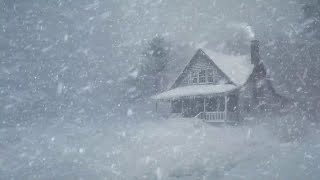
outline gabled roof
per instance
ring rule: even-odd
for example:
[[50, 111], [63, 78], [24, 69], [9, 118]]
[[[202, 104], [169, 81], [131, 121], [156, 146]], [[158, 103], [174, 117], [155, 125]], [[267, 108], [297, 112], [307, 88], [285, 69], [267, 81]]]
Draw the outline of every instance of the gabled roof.
[[225, 75], [228, 80], [232, 83], [238, 86], [241, 86], [245, 84], [252, 73], [255, 66], [251, 64], [250, 57], [247, 55], [228, 55], [220, 53], [215, 52], [210, 50], [201, 48], [202, 49], [198, 49], [196, 53], [186, 66], [185, 66], [183, 70], [178, 76], [172, 85], [170, 89], [177, 87], [177, 83], [179, 80], [188, 69], [192, 62], [198, 60], [195, 58], [197, 54], [201, 53], [207, 57], [216, 68], [220, 71], [221, 71], [221, 74]]
[[[163, 74], [164, 86], [166, 83], [169, 90], [152, 97], [155, 98], [166, 99], [174, 94], [178, 94], [180, 96], [188, 94], [192, 94], [189, 96], [196, 96], [209, 93], [214, 94], [225, 92], [229, 92], [240, 88], [246, 84], [257, 70], [251, 62], [251, 56], [249, 53], [245, 55], [231, 55], [215, 52], [209, 49], [204, 48], [202, 44], [194, 54], [195, 50], [192, 46], [183, 46], [183, 49], [176, 51], [174, 58], [169, 61], [167, 66]], [[224, 84], [230, 86], [227, 88], [221, 88], [221, 84], [213, 85], [209, 87], [205, 87], [207, 85], [194, 85], [182, 88], [178, 87], [179, 83], [179, 77], [183, 77], [183, 76], [191, 62], [197, 59], [195, 57], [200, 51], [202, 55], [207, 57], [206, 60], [211, 61], [214, 66], [220, 71], [220, 74], [224, 75], [230, 81]], [[269, 76], [266, 74], [267, 85], [272, 94], [279, 97], [282, 96], [276, 93], [279, 89], [273, 86]], [[261, 61], [259, 65], [267, 74], [267, 71], [264, 63]], [[197, 90], [202, 88], [205, 88], [205, 91]], [[180, 94], [178, 93], [184, 92], [184, 94]], [[235, 89], [231, 88], [233, 85]]]
[[213, 61], [213, 63], [217, 65], [222, 71], [225, 74], [229, 77], [232, 82], [238, 86], [241, 86], [245, 84], [252, 73], [254, 68], [254, 66], [251, 62], [250, 57], [247, 55], [228, 55], [211, 51], [207, 49], [204, 49], [205, 54]]
[[[163, 99], [163, 100], [189, 96], [211, 95], [231, 92], [237, 89], [246, 83], [253, 71], [254, 67], [251, 63], [250, 57], [247, 55], [228, 55], [211, 51], [207, 49], [202, 48], [197, 50], [197, 51], [189, 61], [187, 65], [181, 67], [185, 69], [180, 70], [180, 74], [176, 75], [175, 80], [171, 85], [170, 90], [159, 94], [152, 97], [154, 99]], [[178, 87], [178, 82], [184, 77], [184, 73], [188, 72], [188, 70], [192, 63], [197, 60], [197, 55], [205, 56], [208, 61], [220, 71], [220, 73], [228, 79], [229, 83], [225, 84], [209, 85], [193, 85], [181, 87]]]
[[188, 64], [187, 64], [183, 70], [176, 79], [174, 83], [173, 84], [170, 89], [171, 89], [175, 88], [179, 86], [179, 83], [184, 76], [184, 74], [186, 74], [195, 62], [196, 63], [199, 59], [199, 57], [204, 57], [206, 61], [213, 66], [218, 70], [220, 75], [224, 77], [227, 81], [228, 84], [234, 84], [228, 76], [215, 64], [212, 60], [202, 49], [198, 49], [195, 54], [191, 59]]

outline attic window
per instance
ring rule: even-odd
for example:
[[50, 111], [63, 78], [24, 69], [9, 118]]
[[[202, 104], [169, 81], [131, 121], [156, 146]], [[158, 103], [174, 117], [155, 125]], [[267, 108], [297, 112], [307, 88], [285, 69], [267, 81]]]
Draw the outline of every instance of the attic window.
[[192, 80], [192, 83], [198, 83], [198, 73], [196, 72], [192, 72], [192, 78], [191, 76]]
[[205, 70], [201, 70], [199, 73], [199, 83], [205, 83], [206, 81], [206, 71]]
[[205, 69], [207, 70], [193, 71], [191, 74], [190, 82], [191, 84], [206, 83], [206, 82], [210, 83], [214, 82], [214, 70], [212, 69]]
[[213, 69], [209, 69], [205, 72], [207, 72], [207, 81], [209, 82], [213, 82], [214, 78], [213, 80]]

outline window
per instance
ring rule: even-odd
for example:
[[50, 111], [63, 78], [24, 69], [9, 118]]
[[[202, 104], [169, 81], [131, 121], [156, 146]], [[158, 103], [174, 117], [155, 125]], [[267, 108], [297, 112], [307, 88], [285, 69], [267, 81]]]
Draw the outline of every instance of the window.
[[201, 70], [199, 73], [199, 83], [205, 83], [206, 81], [206, 71], [205, 70]]
[[206, 111], [209, 112], [213, 112], [217, 110], [217, 99], [214, 97], [206, 99]]
[[192, 75], [191, 80], [192, 78], [192, 83], [198, 83], [198, 73], [196, 72], [192, 72]]
[[209, 69], [205, 72], [208, 72], [206, 73], [207, 77], [207, 82], [213, 82], [214, 78], [213, 80], [213, 69]]
[[218, 111], [224, 111], [225, 109], [225, 101], [224, 97], [219, 97], [217, 98], [218, 100]]
[[217, 112], [215, 111], [221, 112], [225, 111], [225, 97], [214, 97], [206, 99], [206, 103], [205, 107], [207, 112]]
[[195, 103], [196, 101], [195, 108], [196, 111], [195, 114], [196, 116], [199, 112], [203, 112], [204, 110], [204, 99], [202, 98], [195, 98]]
[[207, 70], [194, 71], [190, 74], [189, 79], [189, 84], [206, 83], [206, 82], [209, 83], [213, 83], [215, 81], [214, 78], [214, 69], [205, 69]]
[[189, 99], [185, 99], [183, 100], [182, 101], [182, 113], [184, 117], [191, 117], [191, 100]]
[[191, 84], [204, 83], [208, 82], [206, 83], [213, 83], [214, 81], [214, 70], [212, 69], [205, 69], [207, 70], [193, 71], [190, 76], [190, 80], [189, 83]]

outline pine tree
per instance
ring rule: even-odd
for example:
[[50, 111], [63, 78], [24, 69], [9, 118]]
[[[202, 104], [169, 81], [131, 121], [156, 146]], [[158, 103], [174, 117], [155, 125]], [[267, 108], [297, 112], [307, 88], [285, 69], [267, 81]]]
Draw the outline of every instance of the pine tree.
[[304, 17], [303, 18], [303, 29], [299, 35], [298, 46], [298, 50], [296, 53], [297, 61], [301, 61], [300, 63], [304, 69], [303, 73], [301, 72], [298, 79], [302, 82], [304, 95], [306, 102], [304, 106], [309, 113], [310, 119], [318, 120], [320, 116], [317, 112], [320, 105], [320, 82], [319, 78], [320, 74], [320, 28], [320, 0], [309, 0], [303, 2], [303, 9], [302, 7]]
[[[130, 98], [134, 98], [135, 99], [140, 97], [149, 96], [158, 92], [162, 90], [162, 82], [163, 72], [167, 65], [168, 61], [170, 57], [170, 46], [168, 42], [161, 36], [156, 36], [149, 42], [147, 47], [142, 53], [142, 63], [135, 68], [133, 68], [130, 74], [134, 74], [134, 76], [130, 75], [129, 79], [127, 81], [128, 84], [131, 84], [130, 92], [128, 92]], [[133, 88], [136, 91], [132, 91]]]
[[164, 38], [160, 36], [156, 36], [156, 37], [152, 39], [149, 43], [148, 47], [144, 53], [143, 51], [143, 56], [145, 57], [144, 72], [147, 75], [156, 74], [162, 72], [166, 66], [169, 56], [169, 45], [165, 40]]
[[303, 8], [304, 20], [304, 34], [309, 36], [310, 37], [320, 40], [320, 0], [309, 0], [308, 2], [304, 2]]

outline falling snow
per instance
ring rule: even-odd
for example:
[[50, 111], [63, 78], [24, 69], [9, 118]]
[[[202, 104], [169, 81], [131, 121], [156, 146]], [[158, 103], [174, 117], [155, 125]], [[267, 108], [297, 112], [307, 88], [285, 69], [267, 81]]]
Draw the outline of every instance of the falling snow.
[[[301, 179], [320, 180], [320, 132], [319, 128], [320, 110], [320, 33], [319, 2], [311, 0], [258, 1], [244, 0], [237, 1], [231, 0], [122, 0], [80, 0], [36, 1], [0, 0], [0, 180], [85, 180], [89, 179], [100, 180], [110, 179], [121, 180], [189, 180], [202, 179], [234, 180], [279, 179], [284, 180]], [[274, 91], [287, 98], [281, 109], [256, 114], [245, 111], [241, 122], [235, 125], [223, 124], [209, 124], [194, 118], [181, 118], [181, 114], [171, 114], [167, 101], [177, 97], [198, 96], [214, 92], [223, 93], [239, 85], [239, 91], [247, 91], [242, 86], [250, 77], [250, 73], [256, 70], [250, 62], [250, 40], [260, 40], [261, 59], [266, 67], [269, 82], [273, 84]], [[195, 53], [196, 48], [201, 48], [230, 76], [233, 83], [221, 85], [199, 85], [197, 89], [187, 86], [165, 92], [181, 73]], [[155, 95], [167, 97], [157, 103], [152, 99]], [[241, 60], [248, 60], [246, 65]]]

